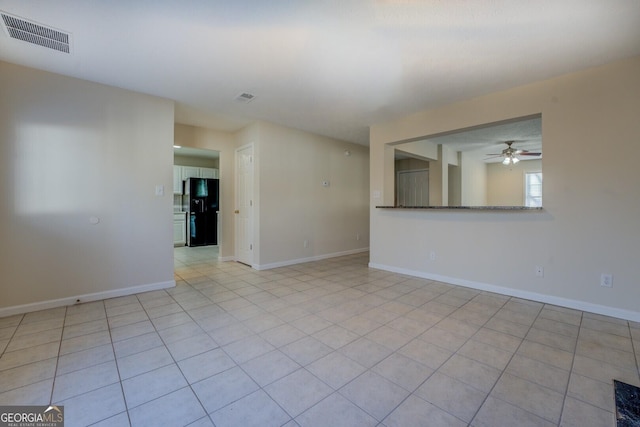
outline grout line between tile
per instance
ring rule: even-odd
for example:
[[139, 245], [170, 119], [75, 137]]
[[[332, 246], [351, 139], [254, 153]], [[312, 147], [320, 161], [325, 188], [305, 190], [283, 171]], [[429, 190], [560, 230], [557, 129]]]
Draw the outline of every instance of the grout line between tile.
[[561, 423], [564, 415], [565, 406], [569, 387], [569, 385], [571, 382], [571, 378], [575, 361], [577, 347], [579, 342], [580, 336], [580, 330], [582, 326], [582, 322], [584, 317], [583, 312], [581, 312], [580, 321], [578, 327], [579, 327], [573, 350], [571, 365], [569, 371], [569, 377], [565, 389], [563, 397], [561, 410], [560, 415], [558, 422], [558, 426]]
[[[536, 321], [539, 317], [544, 307], [542, 304], [535, 318], [531, 323], [526, 333], [522, 338], [518, 346], [512, 354], [504, 368], [495, 382], [480, 405], [471, 419], [469, 425], [473, 424], [473, 422], [476, 418], [493, 391], [504, 375], [509, 365], [526, 339], [526, 337], [533, 327]], [[511, 296], [501, 307], [501, 309], [510, 301], [514, 299]], [[522, 408], [518, 408], [529, 413], [532, 413]], [[543, 418], [536, 414], [532, 414], [539, 418]], [[512, 403], [506, 402], [510, 404]]]
[[48, 404], [50, 406], [53, 402], [53, 395], [55, 388], [58, 370], [60, 358], [61, 348], [64, 335], [64, 322], [66, 318], [68, 311], [68, 307], [65, 307], [65, 311], [63, 323], [63, 326], [60, 337], [56, 361], [56, 366], [54, 372], [53, 379], [50, 396]]
[[[377, 270], [367, 268], [366, 280], [356, 280], [362, 273], [360, 260], [357, 266], [352, 264], [352, 260], [361, 258], [352, 257], [334, 262], [307, 263], [300, 265], [284, 267], [267, 272], [255, 272], [251, 269], [211, 262], [204, 257], [190, 262], [185, 262], [177, 266], [180, 260], [176, 259], [175, 277], [177, 282], [183, 282], [179, 286], [184, 287], [175, 292], [164, 291], [164, 295], [169, 296], [167, 305], [175, 304], [197, 325], [200, 331], [213, 340], [217, 348], [233, 361], [234, 367], [237, 367], [257, 385], [257, 389], [265, 393], [291, 420], [295, 420], [265, 389], [268, 385], [260, 386], [243, 366], [236, 361], [211, 335], [210, 331], [206, 331], [193, 316], [192, 312], [200, 307], [188, 308], [198, 295], [214, 305], [220, 307], [222, 313], [228, 314], [234, 318], [234, 325], [243, 325], [255, 315], [243, 320], [232, 315], [233, 310], [229, 310], [219, 305], [210, 297], [201, 291], [206, 288], [194, 287], [203, 283], [210, 282], [243, 299], [251, 303], [247, 307], [259, 307], [262, 313], [276, 316], [285, 323], [272, 326], [258, 333], [251, 328], [251, 335], [264, 339], [261, 334], [283, 325], [288, 325], [297, 329], [295, 324], [298, 319], [286, 321], [275, 314], [277, 304], [270, 303], [270, 301], [277, 301], [286, 302], [285, 307], [293, 307], [303, 309], [310, 315], [318, 316], [325, 309], [340, 306], [342, 302], [334, 302], [339, 295], [344, 302], [357, 301], [362, 297], [375, 296], [382, 297], [380, 301], [362, 310], [358, 309], [354, 314], [337, 323], [320, 316], [323, 320], [327, 321], [329, 325], [311, 334], [302, 331], [304, 336], [286, 344], [288, 345], [309, 337], [313, 338], [314, 334], [336, 325], [340, 326], [357, 335], [356, 340], [365, 337], [369, 333], [388, 325], [396, 319], [406, 318], [407, 314], [422, 307], [428, 303], [448, 294], [453, 298], [467, 298], [463, 291], [467, 288], [457, 287], [452, 285], [447, 288], [438, 289], [430, 299], [417, 306], [412, 306], [410, 311], [399, 315], [394, 311], [381, 308], [388, 303], [395, 302], [407, 304], [397, 300], [422, 287], [409, 283], [416, 278], [390, 273], [383, 273]], [[374, 416], [349, 399], [339, 393], [342, 389], [368, 372], [374, 372], [373, 368], [392, 355], [397, 353], [405, 346], [448, 319], [453, 319], [466, 324], [470, 324], [474, 327], [480, 326], [467, 338], [465, 333], [465, 338], [455, 351], [451, 351], [450, 355], [419, 384], [411, 390], [405, 390], [409, 394], [382, 417], [380, 424], [391, 414], [406, 402], [421, 387], [444, 365], [456, 355], [460, 355], [460, 350], [484, 328], [512, 337], [511, 333], [495, 330], [486, 325], [494, 318], [511, 302], [517, 302], [518, 298], [512, 297], [504, 299], [499, 306], [491, 306], [497, 308], [491, 316], [482, 322], [473, 323], [468, 320], [460, 320], [451, 316], [475, 300], [477, 296], [490, 293], [477, 292], [474, 296], [458, 307], [452, 306], [454, 310], [443, 317], [420, 333], [398, 348], [389, 348], [393, 351], [366, 369], [337, 390], [308, 370], [304, 365], [297, 369], [302, 369], [332, 389], [331, 393], [302, 412], [304, 413], [332, 395], [337, 393], [349, 401], [356, 407], [375, 418]], [[376, 308], [394, 313], [397, 317], [382, 320], [380, 326], [364, 334], [357, 333], [343, 326], [342, 323]], [[543, 318], [542, 314], [547, 304], [541, 304], [533, 321], [529, 324], [523, 337], [516, 336], [520, 341], [503, 368], [495, 381], [468, 423], [463, 421], [469, 425], [473, 423], [498, 384], [504, 376], [510, 364], [522, 346], [538, 319]], [[160, 339], [164, 348], [169, 354], [173, 363], [177, 367], [189, 388], [200, 404], [208, 419], [213, 422], [203, 403], [187, 379], [175, 356], [169, 350], [167, 339], [163, 337], [155, 323], [151, 319], [146, 308], [137, 293], [136, 298], [141, 309], [147, 317], [154, 331]], [[562, 398], [562, 405], [557, 423], [561, 423], [564, 415], [570, 381], [576, 359], [576, 353], [583, 324], [584, 312], [580, 311], [580, 320], [578, 325], [578, 335], [575, 339], [568, 380], [564, 386], [564, 392]], [[114, 339], [112, 333], [113, 329], [108, 320], [106, 305], [103, 300], [102, 306], [107, 322], [107, 329], [119, 379], [120, 387], [129, 423], [131, 423], [130, 410], [126, 397], [118, 359], [116, 355]], [[60, 360], [66, 319], [70, 314], [69, 307], [65, 307], [63, 322], [63, 329], [58, 344], [57, 357], [51, 389], [49, 403], [53, 402], [53, 395], [60, 366]], [[248, 287], [254, 287], [273, 296], [273, 300], [266, 301], [262, 300], [256, 302], [246, 297], [253, 294], [243, 296], [236, 293], [233, 289], [244, 289]], [[627, 322], [636, 366], [636, 371], [640, 378], [640, 362], [637, 347], [639, 343], [632, 338], [630, 322]], [[26, 316], [22, 315], [7, 344], [0, 355], [2, 358]], [[370, 285], [368, 290], [362, 290], [363, 294], [356, 297], [351, 294], [342, 292], [353, 289], [361, 291], [361, 286]], [[283, 284], [281, 289], [271, 292], [274, 288], [269, 283], [291, 279], [289, 284]], [[250, 393], [235, 400], [216, 410], [216, 412], [231, 405], [251, 394]], [[297, 302], [295, 295], [313, 294], [313, 296]], [[544, 417], [524, 409], [514, 404], [510, 404], [528, 413], [544, 419]], [[452, 413], [434, 404], [438, 408], [450, 415], [456, 417]], [[308, 291], [321, 288], [328, 292]], [[154, 319], [170, 316], [175, 313], [169, 313]], [[142, 404], [164, 397], [167, 393]], [[234, 286], [227, 287], [223, 283], [234, 283]], [[332, 349], [330, 353], [339, 353], [339, 349]], [[335, 318], [334, 313], [327, 313], [328, 317]], [[274, 349], [280, 351], [280, 347], [273, 345]], [[397, 386], [396, 382], [382, 376]], [[548, 319], [554, 321], [567, 323], [560, 320]], [[313, 310], [307, 310], [314, 303]], [[189, 337], [181, 337], [177, 342]], [[425, 341], [425, 345], [437, 345], [429, 343]], [[593, 330], [597, 333], [606, 333], [601, 331]], [[472, 317], [472, 320], [483, 320]], [[188, 280], [194, 281], [193, 286]], [[290, 294], [295, 297], [287, 298]], [[301, 286], [303, 284], [314, 287]], [[291, 290], [291, 294], [284, 288]], [[447, 329], [447, 332], [456, 333]], [[217, 275], [219, 282], [215, 279]], [[161, 304], [156, 307], [165, 305]]]

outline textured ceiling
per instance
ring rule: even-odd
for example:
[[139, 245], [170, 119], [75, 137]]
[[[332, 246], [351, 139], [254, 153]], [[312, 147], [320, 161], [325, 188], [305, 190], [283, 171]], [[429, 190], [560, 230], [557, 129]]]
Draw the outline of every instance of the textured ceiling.
[[[640, 54], [640, 2], [636, 0], [540, 0], [536, 1], [494, 0], [318, 0], [314, 1], [278, 0], [195, 0], [182, 2], [161, 0], [72, 0], [40, 1], [0, 0], [0, 10], [72, 33], [72, 54], [65, 54], [15, 40], [0, 32], [0, 60], [177, 100], [176, 122], [234, 131], [258, 119], [367, 145], [369, 126], [429, 108]], [[242, 91], [256, 95], [249, 104], [234, 100]]]
[[[503, 161], [502, 157], [488, 157], [492, 155], [501, 154], [503, 150], [507, 148], [506, 142], [513, 142], [513, 149], [524, 150], [531, 152], [542, 152], [542, 122], [540, 116], [509, 120], [505, 122], [489, 124], [468, 129], [464, 129], [440, 135], [430, 136], [421, 140], [434, 145], [443, 144], [453, 151], [463, 151], [475, 158], [490, 163]], [[401, 151], [396, 153], [396, 159], [411, 157], [402, 152], [402, 144], [394, 146]], [[532, 160], [542, 158], [537, 156], [529, 158], [521, 155], [521, 160]]]

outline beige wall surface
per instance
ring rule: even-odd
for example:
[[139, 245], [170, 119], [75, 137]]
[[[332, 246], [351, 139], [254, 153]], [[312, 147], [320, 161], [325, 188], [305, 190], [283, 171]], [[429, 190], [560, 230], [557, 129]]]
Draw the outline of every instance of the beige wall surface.
[[[369, 178], [369, 159], [367, 147], [315, 135], [267, 123], [260, 122], [255, 131], [256, 174], [259, 212], [259, 223], [256, 232], [259, 236], [259, 250], [254, 260], [258, 268], [268, 268], [296, 261], [363, 250], [369, 247], [369, 207], [368, 200]], [[321, 185], [324, 180], [330, 181], [328, 188]], [[349, 151], [350, 155], [345, 155], [345, 150]]]
[[429, 161], [412, 158], [405, 158], [407, 159], [395, 160], [395, 172], [422, 169], [429, 169]]
[[[219, 168], [219, 159], [212, 159], [206, 158], [176, 155], [174, 153], [174, 165], [185, 166], [201, 167], [210, 168]], [[177, 127], [181, 125], [176, 124]]]
[[[0, 270], [3, 274], [0, 289], [0, 315], [75, 302], [76, 297], [85, 300], [115, 296], [141, 290], [173, 286], [172, 201], [172, 168], [173, 102], [88, 82], [0, 62], [0, 198]], [[156, 195], [157, 186], [163, 186], [164, 195]]]
[[[640, 241], [640, 229], [637, 225], [640, 214], [640, 169], [636, 164], [640, 158], [640, 56], [627, 60], [476, 98], [416, 114], [394, 122], [374, 125], [371, 130], [371, 262], [372, 266], [582, 309], [640, 321], [640, 263], [636, 260]], [[393, 173], [389, 173], [385, 144], [507, 119], [531, 115], [542, 113], [542, 130], [544, 153], [543, 211], [527, 212], [445, 211], [393, 211], [374, 208], [394, 199], [386, 190]], [[601, 273], [613, 274], [613, 288], [600, 287]], [[535, 266], [544, 267], [544, 277], [535, 277]], [[435, 251], [436, 260], [429, 259], [430, 251]]]
[[461, 203], [462, 206], [483, 206], [488, 205], [487, 200], [487, 169], [486, 164], [482, 161], [474, 158], [463, 152], [462, 151], [461, 158], [462, 166], [460, 171]]
[[519, 162], [515, 165], [506, 166], [501, 163], [491, 163], [486, 166], [487, 170], [487, 205], [494, 206], [524, 206], [525, 173], [530, 172], [542, 172], [542, 160], [526, 160]]

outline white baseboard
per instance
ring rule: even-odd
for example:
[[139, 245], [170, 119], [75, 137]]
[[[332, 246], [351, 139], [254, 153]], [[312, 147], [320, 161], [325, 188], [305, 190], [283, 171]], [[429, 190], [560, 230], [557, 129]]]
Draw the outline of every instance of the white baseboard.
[[640, 312], [596, 304], [583, 301], [526, 291], [458, 278], [433, 274], [425, 272], [412, 270], [374, 263], [369, 263], [369, 267], [378, 269], [422, 278], [471, 288], [525, 299], [603, 315], [636, 322], [640, 322]]
[[8, 307], [0, 308], [0, 317], [3, 317], [30, 312], [71, 305], [93, 301], [112, 298], [145, 292], [156, 290], [171, 288], [176, 286], [175, 280], [161, 282], [111, 290], [100, 292], [73, 296], [52, 300], [43, 301]]
[[281, 267], [304, 263], [314, 261], [355, 254], [369, 251], [369, 247], [365, 247], [367, 248], [362, 248], [351, 250], [332, 253], [319, 255], [310, 257], [289, 260], [261, 265], [253, 264], [252, 267], [257, 270], [266, 270]]

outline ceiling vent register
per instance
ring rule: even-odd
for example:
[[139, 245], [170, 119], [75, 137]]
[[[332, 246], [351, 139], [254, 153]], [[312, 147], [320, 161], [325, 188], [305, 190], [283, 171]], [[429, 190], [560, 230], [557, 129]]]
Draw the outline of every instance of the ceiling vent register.
[[70, 34], [13, 16], [7, 14], [2, 11], [2, 22], [8, 35], [12, 38], [16, 39], [65, 53], [70, 53]]
[[239, 94], [235, 99], [240, 102], [247, 103], [251, 102], [255, 97], [256, 96], [252, 94], [247, 92], [242, 92], [244, 93]]

